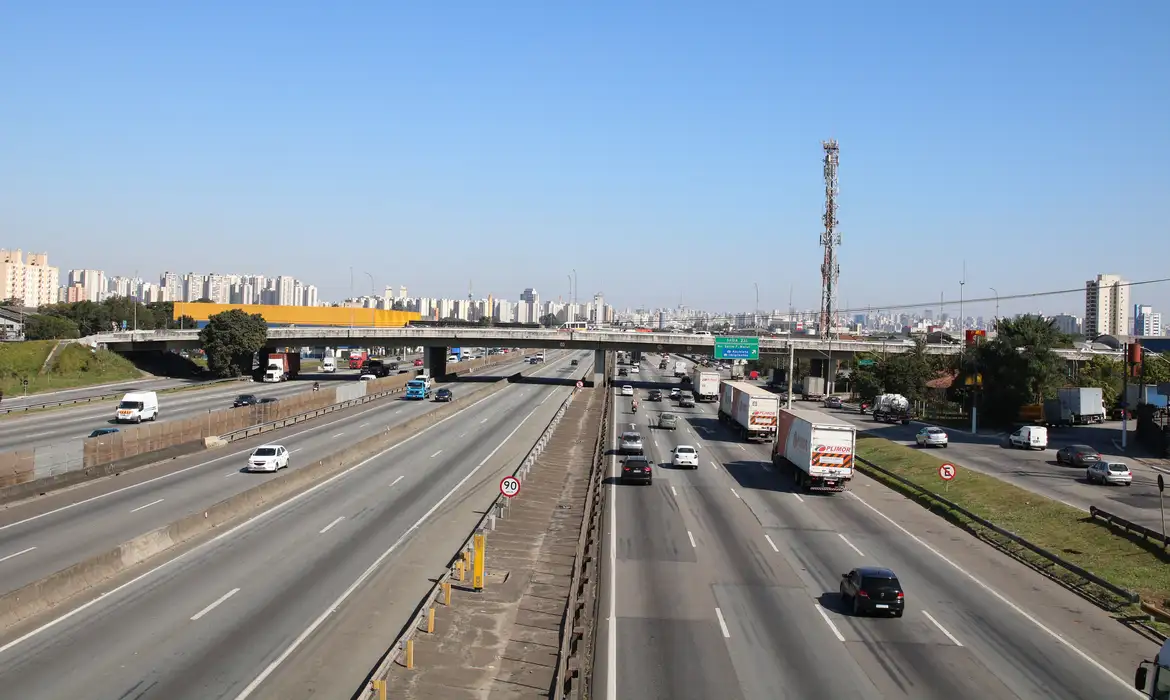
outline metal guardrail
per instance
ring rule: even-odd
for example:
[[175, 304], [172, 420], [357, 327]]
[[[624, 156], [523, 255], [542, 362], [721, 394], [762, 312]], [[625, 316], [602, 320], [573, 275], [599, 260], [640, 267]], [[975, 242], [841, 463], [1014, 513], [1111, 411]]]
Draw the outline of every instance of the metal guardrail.
[[1004, 537], [1075, 575], [1098, 586], [1131, 603], [1139, 603], [1140, 595], [1116, 585], [1036, 545], [1020, 536], [993, 523], [977, 515], [939, 494], [909, 480], [861, 457], [856, 457], [856, 461], [909, 488], [926, 495], [963, 515], [974, 522]]
[[572, 682], [579, 677], [580, 666], [574, 663], [574, 644], [583, 641], [584, 631], [578, 625], [584, 612], [583, 589], [588, 580], [585, 575], [586, 568], [596, 562], [596, 557], [589, 556], [589, 548], [595, 541], [593, 536], [600, 516], [600, 492], [605, 471], [604, 467], [608, 434], [607, 429], [614, 394], [606, 389], [601, 418], [601, 428], [595, 446], [595, 458], [585, 505], [584, 518], [574, 559], [574, 566], [569, 589], [569, 598], [563, 618], [557, 665], [552, 686], [555, 700], [577, 700], [581, 695], [581, 685]]
[[[4, 415], [43, 409], [91, 403], [108, 400], [126, 394], [125, 390], [57, 401], [51, 401], [6, 408], [0, 405], [0, 415]], [[210, 380], [199, 384], [209, 386], [224, 383], [242, 381], [247, 378], [224, 379]], [[161, 391], [187, 388], [195, 384], [166, 388]]]
[[1112, 526], [1119, 527], [1128, 533], [1135, 533], [1141, 535], [1146, 539], [1159, 543], [1164, 551], [1170, 544], [1170, 538], [1151, 528], [1138, 524], [1094, 506], [1089, 506], [1090, 517], [1094, 519], [1100, 519]]
[[[492, 530], [498, 514], [505, 509], [503, 503], [509, 500], [498, 493], [448, 563], [443, 574], [436, 579], [427, 593], [420, 602], [411, 618], [395, 640], [382, 660], [369, 677], [371, 682], [367, 690], [374, 692], [373, 681], [386, 678], [393, 663], [397, 662], [405, 651], [407, 643], [421, 627], [428, 611], [444, 588], [444, 584], [449, 584], [456, 564], [471, 552], [473, 540], [477, 533]], [[535, 462], [543, 451], [560, 421], [577, 394], [575, 389], [562, 403], [536, 442], [519, 465], [511, 474], [523, 484]]]

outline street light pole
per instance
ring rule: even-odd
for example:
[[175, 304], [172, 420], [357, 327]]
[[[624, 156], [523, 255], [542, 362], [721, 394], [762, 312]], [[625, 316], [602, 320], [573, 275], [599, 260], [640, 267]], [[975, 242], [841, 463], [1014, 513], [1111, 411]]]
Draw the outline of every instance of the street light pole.
[[996, 328], [998, 327], [999, 309], [999, 298], [998, 291], [993, 287], [989, 287], [995, 296], [996, 300], [995, 323]]
[[754, 320], [754, 327], [757, 337], [759, 337], [759, 293], [758, 282], [754, 282], [755, 292], [755, 304], [753, 316]]
[[577, 282], [577, 272], [574, 268], [572, 271], [573, 279], [573, 287], [572, 296], [574, 305], [576, 305], [578, 300], [577, 298], [579, 290]]
[[135, 270], [134, 275], [134, 279], [131, 280], [132, 289], [133, 311], [133, 327], [134, 331], [137, 331], [137, 307], [139, 302], [138, 299], [137, 286], [136, 282], [138, 277], [138, 270]]
[[966, 264], [964, 260], [962, 268], [963, 272], [962, 278], [960, 281], [960, 315], [959, 322], [960, 328], [958, 329], [962, 332], [965, 328], [964, 309], [964, 290], [966, 282]]
[[376, 328], [376, 319], [377, 301], [373, 301], [377, 298], [375, 281], [373, 275], [368, 272], [364, 272], [369, 277], [371, 285], [371, 290], [372, 304], [375, 304], [371, 307], [372, 311], [372, 325]]

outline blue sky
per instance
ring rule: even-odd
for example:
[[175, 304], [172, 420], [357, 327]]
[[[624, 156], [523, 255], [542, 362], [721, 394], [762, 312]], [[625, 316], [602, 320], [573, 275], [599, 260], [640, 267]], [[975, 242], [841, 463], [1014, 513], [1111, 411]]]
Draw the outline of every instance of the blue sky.
[[[967, 298], [1077, 287], [1101, 271], [1136, 280], [1170, 277], [1166, 205], [1170, 184], [1170, 2], [1119, 2], [671, 3], [607, 2], [569, 3], [29, 2], [0, 9], [0, 246], [48, 251], [54, 265], [156, 275], [162, 271], [290, 273], [318, 285], [328, 298], [348, 295], [353, 265], [359, 292], [389, 283], [429, 296], [487, 295], [514, 299], [529, 285], [546, 298], [569, 293], [566, 275], [575, 267], [582, 297], [601, 290], [617, 306], [685, 303], [712, 310], [751, 309], [758, 281], [762, 307], [816, 306], [820, 294], [821, 140], [841, 141], [841, 306], [864, 307], [958, 298], [963, 259], [967, 262]], [[1004, 304], [1003, 310], [1083, 311], [1083, 295]], [[1170, 310], [1170, 283], [1133, 290], [1133, 298]], [[991, 316], [993, 303], [966, 309]]]

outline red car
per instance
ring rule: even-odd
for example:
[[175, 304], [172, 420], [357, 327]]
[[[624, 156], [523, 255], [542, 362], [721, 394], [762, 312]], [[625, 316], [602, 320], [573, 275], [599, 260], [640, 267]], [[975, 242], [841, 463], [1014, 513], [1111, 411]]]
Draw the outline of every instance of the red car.
[[423, 366], [423, 360], [421, 359], [417, 359], [413, 361], [413, 366], [420, 367], [418, 366]]

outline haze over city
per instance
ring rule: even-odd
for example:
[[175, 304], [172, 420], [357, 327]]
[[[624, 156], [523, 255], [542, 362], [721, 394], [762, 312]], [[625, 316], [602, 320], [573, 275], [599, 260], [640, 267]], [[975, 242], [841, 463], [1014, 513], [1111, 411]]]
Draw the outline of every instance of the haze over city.
[[[28, 6], [6, 9], [0, 30], [7, 97], [0, 124], [7, 136], [0, 176], [4, 247], [49, 253], [54, 265], [157, 279], [164, 270], [292, 275], [334, 301], [376, 287], [406, 285], [415, 296], [462, 298], [468, 293], [513, 298], [530, 286], [547, 298], [570, 295], [566, 275], [576, 268], [582, 301], [601, 291], [617, 308], [685, 305], [712, 311], [751, 309], [758, 282], [761, 309], [817, 308], [821, 283], [822, 139], [840, 141], [840, 308], [958, 300], [965, 261], [967, 298], [1078, 288], [1101, 272], [1136, 281], [1165, 277], [1166, 221], [1154, 207], [1168, 189], [1170, 65], [1164, 34], [1170, 11], [1164, 3], [981, 5], [977, 16], [946, 8], [888, 10], [850, 1], [832, 13], [757, 3], [731, 11], [686, 4], [667, 13], [612, 2], [556, 11], [530, 2], [490, 8], [471, 3], [390, 10], [373, 3], [325, 10], [298, 3], [239, 5], [215, 2], [198, 6]], [[1002, 312], [1084, 313], [1084, 293], [1002, 303]], [[1170, 309], [1170, 284], [1133, 288], [1131, 301]], [[990, 302], [965, 309], [968, 315], [993, 316]]]

